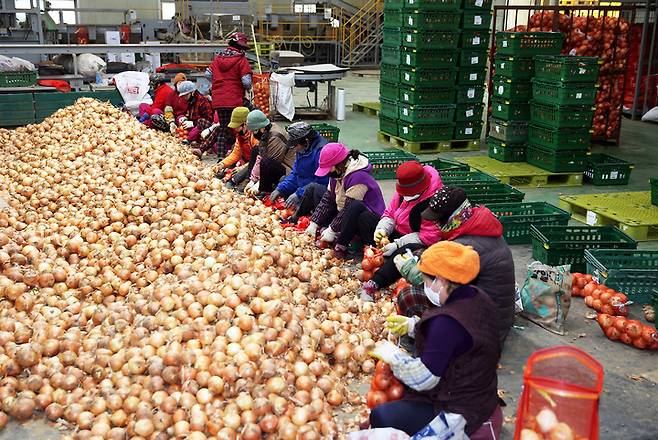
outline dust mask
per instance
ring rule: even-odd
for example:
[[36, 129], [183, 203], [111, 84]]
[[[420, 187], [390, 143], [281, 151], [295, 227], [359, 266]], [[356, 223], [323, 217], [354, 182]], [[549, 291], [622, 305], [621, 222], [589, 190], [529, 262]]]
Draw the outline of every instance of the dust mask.
[[408, 196], [403, 196], [403, 199], [405, 202], [409, 202], [418, 199], [420, 196], [420, 194], [416, 194], [418, 195]]
[[432, 287], [435, 284], [436, 280], [436, 278], [429, 286], [425, 283], [423, 284], [424, 292], [428, 299], [431, 303], [438, 307], [441, 307], [442, 305], [440, 302], [440, 298], [439, 293], [433, 290]]

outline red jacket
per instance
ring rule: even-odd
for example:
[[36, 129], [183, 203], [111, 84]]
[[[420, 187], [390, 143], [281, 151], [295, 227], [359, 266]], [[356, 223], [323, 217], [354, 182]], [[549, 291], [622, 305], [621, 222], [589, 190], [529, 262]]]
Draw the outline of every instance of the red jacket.
[[172, 100], [172, 107], [175, 117], [177, 118], [186, 114], [188, 109], [188, 103], [185, 97], [181, 97], [176, 93]]
[[456, 229], [449, 232], [442, 233], [442, 240], [453, 240], [464, 235], [468, 235], [494, 237], [502, 237], [503, 229], [502, 225], [496, 216], [487, 208], [483, 206], [476, 206], [472, 208], [472, 216], [464, 223]]
[[252, 73], [251, 67], [243, 52], [231, 47], [227, 47], [218, 54], [209, 66], [212, 76], [212, 108], [235, 108], [243, 105], [243, 99], [245, 92], [241, 79], [245, 75]]
[[165, 106], [171, 106], [173, 107], [178, 98], [178, 93], [174, 90], [167, 84], [163, 83], [156, 88], [154, 92], [154, 98], [153, 103], [151, 107], [154, 109], [158, 109], [164, 112]]

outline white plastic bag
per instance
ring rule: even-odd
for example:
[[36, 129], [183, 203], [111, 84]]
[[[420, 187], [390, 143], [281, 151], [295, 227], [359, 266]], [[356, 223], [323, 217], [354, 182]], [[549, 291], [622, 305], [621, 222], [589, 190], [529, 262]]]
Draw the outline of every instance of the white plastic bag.
[[644, 122], [658, 122], [658, 106], [651, 109], [644, 114], [641, 119]]
[[89, 77], [95, 77], [96, 73], [101, 72], [106, 66], [105, 61], [101, 58], [93, 54], [82, 54], [77, 57], [78, 71], [81, 75]]
[[148, 95], [149, 85], [149, 75], [143, 72], [127, 71], [114, 75], [113, 80], [125, 103], [125, 105], [132, 113], [136, 114], [140, 103], [152, 104], [152, 98]]
[[347, 440], [407, 440], [411, 438], [404, 432], [396, 429], [390, 428], [377, 428], [375, 429], [370, 429], [353, 432], [348, 434]]
[[291, 121], [293, 120], [295, 113], [295, 109], [293, 97], [293, 89], [295, 82], [295, 73], [290, 73], [283, 75], [275, 73], [272, 73], [270, 77], [270, 83], [273, 84], [274, 92], [273, 94], [275, 107], [278, 113]]
[[36, 66], [29, 61], [16, 57], [7, 57], [0, 54], [0, 72], [25, 72], [36, 71]]
[[448, 413], [442, 411], [427, 425], [412, 437], [409, 437], [405, 432], [391, 428], [381, 428], [371, 429], [354, 432], [348, 434], [348, 440], [448, 440], [468, 440], [468, 436], [465, 433], [466, 420], [462, 415], [453, 413]]

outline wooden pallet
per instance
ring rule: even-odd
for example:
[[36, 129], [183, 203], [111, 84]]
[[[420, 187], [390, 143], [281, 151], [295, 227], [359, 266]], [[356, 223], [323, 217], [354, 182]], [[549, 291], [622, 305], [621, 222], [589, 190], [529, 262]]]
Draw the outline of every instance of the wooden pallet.
[[471, 167], [494, 176], [503, 182], [513, 186], [522, 188], [580, 186], [583, 184], [583, 172], [567, 173], [553, 173], [523, 162], [502, 162], [492, 158], [484, 156], [476, 156], [474, 157], [460, 157], [456, 159], [471, 166]]
[[360, 112], [372, 116], [378, 116], [380, 109], [380, 102], [362, 102], [360, 103], [353, 103], [352, 108], [352, 112]]
[[658, 240], [658, 206], [651, 205], [651, 196], [650, 191], [644, 192], [624, 192], [587, 195], [560, 196], [560, 207], [569, 211], [574, 219], [590, 225], [614, 225], [637, 241]]
[[480, 140], [457, 140], [435, 141], [412, 142], [380, 131], [378, 134], [378, 141], [389, 144], [394, 147], [399, 148], [414, 154], [426, 154], [448, 152], [480, 151]]

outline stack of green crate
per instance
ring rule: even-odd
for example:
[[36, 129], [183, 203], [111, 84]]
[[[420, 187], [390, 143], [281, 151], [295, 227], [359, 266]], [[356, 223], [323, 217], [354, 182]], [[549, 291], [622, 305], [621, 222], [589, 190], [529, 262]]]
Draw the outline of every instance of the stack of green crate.
[[482, 117], [484, 107], [483, 100], [486, 77], [490, 32], [492, 0], [463, 0], [462, 9], [461, 38], [460, 36], [455, 121], [455, 128], [453, 139], [457, 140], [480, 139], [483, 125]]
[[587, 166], [587, 152], [590, 144], [592, 119], [594, 112], [593, 106], [597, 91], [596, 84], [598, 76], [598, 59], [594, 57], [556, 56], [536, 56], [534, 60], [535, 64], [535, 75], [532, 82], [533, 98], [530, 104], [531, 121], [529, 128], [529, 141], [527, 157], [528, 163], [553, 172], [583, 172]]
[[530, 117], [530, 106], [529, 102], [532, 97], [532, 80], [535, 70], [533, 56], [559, 54], [563, 43], [563, 34], [550, 32], [497, 32], [496, 37], [496, 53], [494, 59], [494, 75], [492, 81], [491, 116], [487, 141], [490, 157], [505, 162], [524, 162], [526, 158], [528, 138], [528, 128]]
[[413, 142], [451, 140], [454, 132], [454, 124], [457, 69], [459, 37], [459, 27], [462, 15], [459, 9], [462, 0], [384, 0], [384, 20], [380, 90], [380, 131]]

